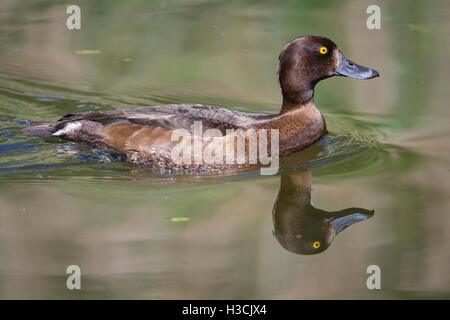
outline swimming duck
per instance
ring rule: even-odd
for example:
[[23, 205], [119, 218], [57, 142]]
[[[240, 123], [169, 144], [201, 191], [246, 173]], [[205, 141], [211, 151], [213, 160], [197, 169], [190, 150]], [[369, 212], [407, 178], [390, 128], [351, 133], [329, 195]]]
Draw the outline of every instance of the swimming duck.
[[337, 211], [326, 211], [316, 208], [311, 205], [311, 171], [307, 169], [299, 169], [295, 171], [282, 172], [281, 177], [281, 183], [277, 199], [274, 205], [272, 215], [274, 228], [273, 232], [276, 238], [283, 248], [293, 253], [305, 255], [316, 254], [323, 252], [329, 247], [339, 233], [352, 224], [369, 219], [374, 215], [374, 211], [361, 208], [349, 208]]
[[[277, 130], [278, 155], [284, 156], [303, 149], [312, 144], [327, 133], [326, 123], [313, 101], [315, 85], [321, 80], [337, 75], [362, 79], [370, 79], [379, 75], [377, 71], [361, 66], [347, 59], [333, 41], [324, 37], [311, 35], [298, 37], [286, 44], [279, 55], [277, 72], [282, 95], [281, 113], [268, 115], [250, 115], [217, 107], [198, 104], [177, 104], [68, 114], [55, 122], [37, 122], [24, 129], [30, 134], [44, 136], [55, 136], [65, 139], [87, 143], [98, 148], [111, 148], [125, 154], [129, 162], [167, 169], [190, 170], [200, 170], [229, 169], [243, 164], [247, 165], [251, 163], [249, 153], [252, 148], [249, 137], [246, 137], [245, 154], [243, 161], [237, 161], [237, 147], [233, 146], [232, 159], [219, 159], [226, 156], [219, 152], [226, 140], [234, 142], [238, 131], [242, 136], [242, 130], [252, 130], [259, 134], [268, 132], [268, 147], [272, 144], [272, 130]], [[194, 150], [190, 147], [185, 149], [188, 161], [175, 160], [173, 151], [179, 147], [181, 137], [191, 139]], [[200, 153], [213, 149], [217, 161], [210, 163], [195, 158], [195, 142], [200, 142]], [[200, 123], [200, 132], [215, 130], [214, 138], [196, 133], [196, 123]], [[175, 132], [178, 139], [174, 139]]]

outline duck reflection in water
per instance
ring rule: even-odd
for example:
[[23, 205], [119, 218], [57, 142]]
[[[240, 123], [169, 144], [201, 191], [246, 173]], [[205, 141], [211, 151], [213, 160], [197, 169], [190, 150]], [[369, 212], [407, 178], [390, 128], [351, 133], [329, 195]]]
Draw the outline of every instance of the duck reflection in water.
[[282, 173], [280, 189], [272, 213], [275, 236], [283, 248], [293, 253], [305, 255], [321, 253], [329, 247], [335, 238], [342, 230], [355, 223], [368, 219], [374, 215], [374, 211], [361, 208], [349, 208], [338, 211], [327, 211], [315, 208], [311, 204], [311, 182], [312, 178], [311, 171], [306, 169], [298, 169], [295, 171]]

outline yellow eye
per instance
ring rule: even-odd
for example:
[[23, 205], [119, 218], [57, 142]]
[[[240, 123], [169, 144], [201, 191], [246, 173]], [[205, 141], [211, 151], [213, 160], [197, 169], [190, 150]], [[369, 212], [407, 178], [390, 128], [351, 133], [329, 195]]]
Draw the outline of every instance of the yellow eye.
[[326, 54], [328, 51], [326, 47], [321, 47], [320, 50], [321, 55], [322, 54]]
[[318, 249], [320, 246], [320, 242], [318, 241], [316, 241], [313, 243], [313, 247], [316, 249]]

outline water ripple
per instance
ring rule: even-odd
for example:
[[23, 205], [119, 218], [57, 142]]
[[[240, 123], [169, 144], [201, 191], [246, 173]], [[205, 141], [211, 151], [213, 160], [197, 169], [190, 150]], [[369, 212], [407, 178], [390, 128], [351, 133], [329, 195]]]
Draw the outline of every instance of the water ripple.
[[[158, 170], [136, 166], [126, 163], [124, 157], [120, 153], [95, 150], [86, 145], [71, 142], [65, 143], [58, 138], [52, 137], [44, 139], [30, 136], [23, 132], [23, 127], [29, 123], [23, 120], [10, 121], [5, 119], [0, 125], [0, 175], [2, 182], [13, 181], [19, 178], [26, 180], [82, 176], [98, 179], [108, 179], [120, 177], [124, 179], [173, 179], [173, 174], [162, 173]], [[285, 159], [281, 159], [281, 170], [287, 170], [298, 167], [306, 167], [313, 168], [319, 176], [349, 177], [389, 170], [391, 168], [405, 168], [404, 163], [412, 163], [410, 159], [418, 156], [408, 150], [395, 146], [382, 143], [385, 134], [374, 126], [360, 121], [361, 115], [356, 115], [325, 114], [330, 132], [314, 145]], [[258, 172], [240, 172], [237, 177], [254, 176]], [[212, 176], [195, 174], [190, 177]], [[86, 105], [86, 107], [95, 107], [95, 105]]]

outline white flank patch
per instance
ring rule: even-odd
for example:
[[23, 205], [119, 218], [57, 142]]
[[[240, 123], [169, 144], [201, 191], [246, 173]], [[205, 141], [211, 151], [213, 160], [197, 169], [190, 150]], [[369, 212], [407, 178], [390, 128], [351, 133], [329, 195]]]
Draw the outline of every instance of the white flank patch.
[[52, 134], [54, 136], [58, 136], [66, 134], [73, 132], [78, 129], [81, 128], [82, 124], [83, 123], [77, 122], [69, 122], [64, 128], [59, 130]]

